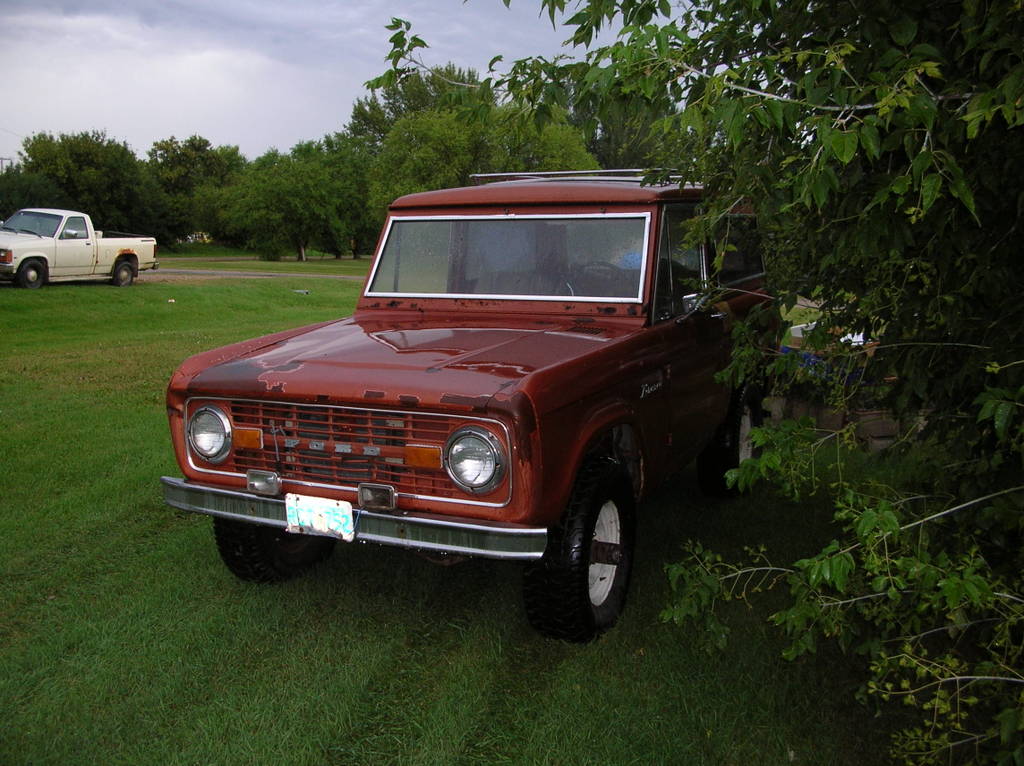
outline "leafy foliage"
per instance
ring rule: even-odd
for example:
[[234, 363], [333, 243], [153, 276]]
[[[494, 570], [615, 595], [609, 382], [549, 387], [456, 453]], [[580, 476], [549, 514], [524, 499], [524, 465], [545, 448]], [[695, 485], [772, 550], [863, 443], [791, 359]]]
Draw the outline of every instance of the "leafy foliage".
[[[369, 209], [379, 222], [388, 203], [405, 194], [431, 189], [468, 185], [472, 173], [598, 168], [598, 163], [586, 147], [582, 130], [571, 124], [564, 109], [543, 126], [524, 121], [516, 111], [498, 105], [496, 94], [482, 83], [475, 70], [463, 70], [450, 63], [432, 70], [412, 68], [390, 73], [369, 83], [372, 95], [356, 102], [346, 131], [365, 140], [375, 156], [370, 172]], [[405, 36], [405, 22], [394, 22], [392, 41], [417, 49], [419, 38]]]
[[468, 184], [472, 173], [570, 169], [595, 169], [598, 163], [586, 149], [581, 132], [564, 122], [553, 122], [540, 127], [523, 123], [508, 111], [494, 110], [486, 112], [487, 119], [466, 121], [455, 109], [434, 109], [413, 114], [398, 120], [387, 135], [373, 165], [370, 197], [371, 209], [382, 212], [388, 203], [400, 195], [436, 188], [463, 186]]
[[315, 141], [297, 145], [288, 155], [271, 150], [253, 162], [239, 183], [226, 193], [226, 211], [231, 227], [246, 234], [249, 246], [273, 261], [288, 252], [295, 253], [299, 261], [306, 261], [306, 252], [313, 244], [326, 243], [334, 245], [345, 240], [345, 222], [339, 213], [345, 197], [341, 188], [347, 177], [334, 174], [328, 164], [323, 145]]
[[450, 63], [434, 70], [422, 73], [417, 72], [405, 77], [384, 83], [365, 97], [356, 100], [346, 129], [351, 135], [364, 140], [374, 149], [379, 149], [396, 123], [415, 114], [438, 108], [450, 93], [480, 84], [478, 74], [472, 69], [464, 70]]
[[482, 165], [489, 167], [492, 148], [483, 125], [461, 121], [453, 111], [430, 110], [400, 118], [388, 133], [376, 158], [371, 184], [370, 205], [382, 217], [387, 204], [398, 196], [427, 189], [460, 186], [468, 182], [469, 174]]
[[364, 141], [342, 131], [319, 140], [299, 143], [286, 155], [273, 149], [252, 162], [231, 162], [237, 150], [233, 147], [220, 147], [212, 152], [213, 168], [224, 171], [219, 180], [201, 176], [196, 183], [186, 182], [193, 190], [179, 197], [194, 210], [195, 230], [205, 231], [220, 241], [250, 247], [271, 260], [292, 252], [302, 261], [311, 246], [339, 257], [343, 254], [365, 251], [371, 247], [378, 223], [370, 215], [366, 204], [368, 167], [372, 158]]
[[22, 160], [18, 172], [30, 177], [44, 177], [48, 182], [37, 181], [31, 191], [90, 214], [97, 227], [101, 229], [155, 233], [154, 226], [160, 226], [164, 204], [159, 191], [146, 174], [132, 151], [126, 144], [109, 139], [102, 131], [55, 135], [40, 133], [25, 139], [22, 151]]
[[0, 177], [0, 218], [6, 219], [19, 209], [30, 207], [42, 207], [65, 208], [70, 206], [70, 201], [61, 188], [47, 176], [41, 173], [28, 173], [16, 165], [7, 167]]
[[247, 163], [236, 146], [215, 147], [205, 138], [194, 135], [181, 142], [173, 136], [153, 143], [148, 153], [148, 170], [158, 183], [167, 199], [167, 227], [173, 239], [182, 239], [189, 235], [208, 228], [202, 224], [202, 213], [197, 208], [198, 192], [203, 186], [220, 187], [234, 181]]

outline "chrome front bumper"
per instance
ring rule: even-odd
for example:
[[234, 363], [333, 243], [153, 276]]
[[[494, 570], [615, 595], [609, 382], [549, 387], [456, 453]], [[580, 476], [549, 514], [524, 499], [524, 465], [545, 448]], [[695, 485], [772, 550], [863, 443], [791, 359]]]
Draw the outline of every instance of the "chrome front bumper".
[[[357, 542], [368, 542], [427, 551], [505, 560], [537, 560], [543, 555], [547, 540], [547, 528], [418, 513], [382, 513], [354, 509]], [[237, 491], [192, 484], [174, 477], [162, 477], [165, 503], [181, 510], [249, 522], [282, 527], [286, 526], [285, 500]]]

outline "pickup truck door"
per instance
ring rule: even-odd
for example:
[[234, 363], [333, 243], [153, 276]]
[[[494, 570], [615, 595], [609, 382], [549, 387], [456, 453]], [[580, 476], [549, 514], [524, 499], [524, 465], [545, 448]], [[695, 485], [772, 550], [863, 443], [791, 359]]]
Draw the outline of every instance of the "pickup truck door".
[[96, 241], [83, 216], [68, 216], [56, 237], [54, 264], [51, 267], [51, 275], [56, 276], [77, 276], [90, 275], [94, 272], [95, 264]]

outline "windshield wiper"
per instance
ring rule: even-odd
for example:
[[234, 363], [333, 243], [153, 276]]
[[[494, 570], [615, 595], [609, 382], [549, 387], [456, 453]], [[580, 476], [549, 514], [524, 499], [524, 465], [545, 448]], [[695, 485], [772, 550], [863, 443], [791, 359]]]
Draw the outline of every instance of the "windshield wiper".
[[16, 231], [21, 233], [32, 234], [40, 238], [44, 238], [39, 233], [28, 229], [19, 228]]
[[16, 232], [16, 229], [9, 227], [5, 225], [0, 225], [0, 229], [9, 231], [14, 232]]

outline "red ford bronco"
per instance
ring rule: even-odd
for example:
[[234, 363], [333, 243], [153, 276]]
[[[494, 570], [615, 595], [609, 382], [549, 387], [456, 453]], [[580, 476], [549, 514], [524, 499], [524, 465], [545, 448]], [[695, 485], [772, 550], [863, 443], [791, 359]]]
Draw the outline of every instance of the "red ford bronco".
[[728, 361], [730, 323], [765, 298], [760, 257], [748, 215], [729, 222], [733, 240], [713, 271], [713, 246], [688, 246], [683, 231], [702, 200], [699, 187], [643, 186], [638, 179], [577, 174], [531, 174], [470, 187], [413, 194], [393, 202], [354, 316], [271, 335], [193, 356], [174, 373], [166, 393], [170, 430], [183, 479], [163, 477], [166, 502], [174, 508], [211, 515], [218, 551], [229, 570], [245, 580], [270, 581], [291, 577], [327, 556], [338, 540], [404, 547], [443, 557], [483, 557], [525, 561], [524, 594], [527, 618], [543, 634], [570, 641], [588, 641], [612, 626], [624, 606], [632, 560], [636, 509], [643, 496], [694, 457], [706, 489], [724, 489], [723, 474], [749, 450], [747, 435], [761, 415], [756, 395], [724, 388], [714, 378]]

